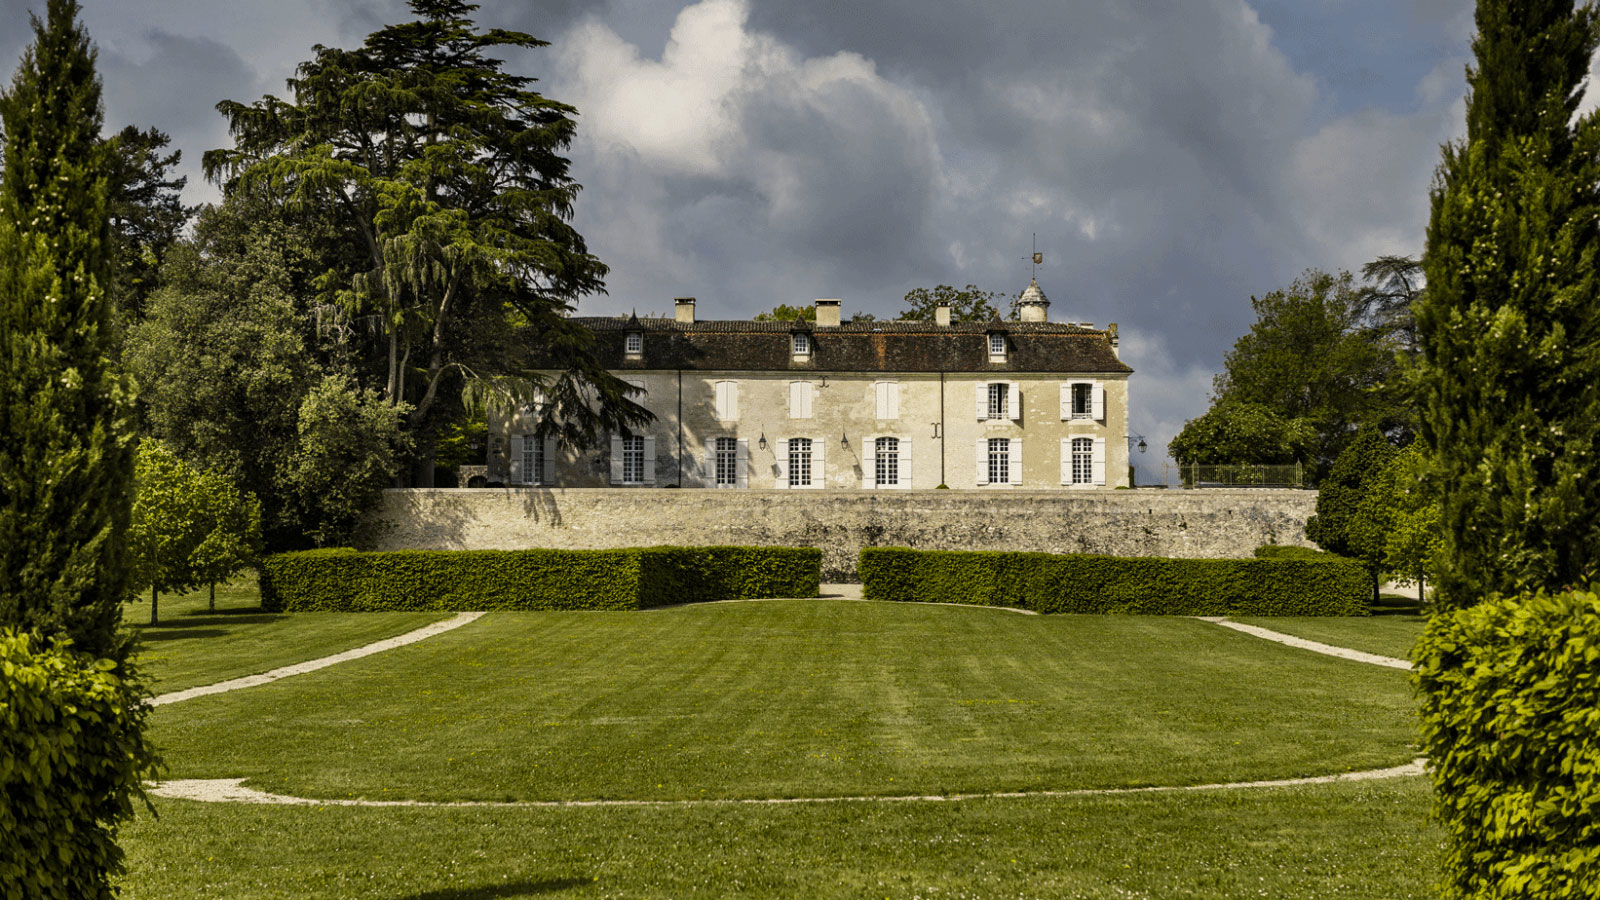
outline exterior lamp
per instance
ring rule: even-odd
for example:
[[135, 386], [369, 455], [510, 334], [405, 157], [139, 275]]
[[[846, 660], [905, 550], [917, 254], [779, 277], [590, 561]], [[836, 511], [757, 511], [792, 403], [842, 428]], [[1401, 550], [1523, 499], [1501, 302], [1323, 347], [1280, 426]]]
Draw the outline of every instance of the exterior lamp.
[[1142, 437], [1139, 441], [1137, 446], [1140, 453], [1145, 453], [1147, 450], [1147, 443]]
[[759, 437], [758, 444], [759, 449], [765, 451], [767, 448], [767, 440], [764, 435], [764, 430]]
[[1140, 453], [1146, 453], [1148, 445], [1143, 435], [1134, 433], [1127, 436], [1130, 452], [1136, 447]]
[[850, 446], [848, 440], [847, 435], [843, 433], [841, 435], [841, 449], [848, 450]]

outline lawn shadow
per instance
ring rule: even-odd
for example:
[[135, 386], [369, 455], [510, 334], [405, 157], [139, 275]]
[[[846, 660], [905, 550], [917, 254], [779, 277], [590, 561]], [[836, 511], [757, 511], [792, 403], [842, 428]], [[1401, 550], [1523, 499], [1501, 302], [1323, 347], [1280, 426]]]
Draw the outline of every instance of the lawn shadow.
[[581, 887], [594, 885], [594, 880], [585, 878], [568, 877], [533, 881], [524, 881], [499, 885], [442, 889], [396, 897], [391, 900], [496, 900], [500, 898], [514, 898], [553, 893]]
[[1416, 598], [1393, 594], [1383, 594], [1370, 607], [1371, 614], [1375, 616], [1420, 616], [1423, 612], [1423, 604]]
[[143, 626], [138, 639], [140, 644], [176, 639], [221, 637], [228, 634], [228, 631], [220, 629], [190, 629], [186, 628], [163, 630], [161, 626]]

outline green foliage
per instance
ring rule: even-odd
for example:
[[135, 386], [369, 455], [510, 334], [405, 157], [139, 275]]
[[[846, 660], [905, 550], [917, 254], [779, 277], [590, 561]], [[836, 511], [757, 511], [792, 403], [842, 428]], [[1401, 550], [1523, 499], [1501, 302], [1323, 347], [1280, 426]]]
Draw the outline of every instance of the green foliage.
[[181, 151], [165, 152], [171, 137], [154, 127], [144, 131], [130, 124], [110, 139], [109, 210], [115, 267], [109, 287], [114, 301], [125, 321], [135, 321], [142, 316], [149, 295], [157, 288], [161, 264], [169, 249], [176, 243], [194, 208], [183, 206], [180, 195], [188, 179], [171, 173], [181, 160]]
[[1319, 490], [1315, 514], [1306, 522], [1306, 536], [1323, 549], [1338, 555], [1361, 560], [1374, 574], [1382, 568], [1383, 547], [1380, 533], [1375, 537], [1351, 529], [1361, 505], [1377, 486], [1386, 468], [1397, 452], [1392, 444], [1373, 426], [1361, 430], [1340, 455]]
[[814, 305], [796, 306], [780, 303], [768, 311], [757, 314], [754, 318], [755, 321], [793, 321], [800, 319], [810, 322], [815, 322], [816, 310]]
[[531, 610], [604, 610], [635, 609], [674, 603], [777, 597], [815, 597], [819, 590], [822, 551], [811, 548], [755, 547], [661, 547], [617, 550], [416, 551], [364, 553], [344, 548], [271, 555], [261, 565], [262, 608], [271, 611]]
[[1434, 785], [1434, 809], [1448, 836], [1446, 899], [1575, 900], [1600, 896], [1600, 777], [1596, 723], [1600, 716], [1600, 597], [1591, 591], [1493, 598], [1473, 607], [1434, 616], [1413, 652], [1414, 680], [1423, 698], [1422, 733]]
[[101, 94], [89, 38], [77, 21], [78, 5], [72, 0], [49, 0], [46, 23], [34, 20], [35, 37], [10, 88], [0, 95], [0, 126], [4, 133], [4, 160], [0, 183], [0, 625], [71, 637], [77, 647], [98, 657], [122, 657], [126, 646], [116, 627], [126, 592], [123, 533], [127, 524], [132, 463], [126, 387], [116, 367], [120, 332], [108, 297], [110, 242], [107, 212], [107, 150], [101, 139]]
[[1229, 401], [1217, 403], [1203, 415], [1188, 422], [1168, 445], [1169, 453], [1180, 465], [1201, 464], [1279, 464], [1308, 461], [1317, 442], [1317, 435], [1310, 422], [1303, 419], [1287, 420], [1268, 406], [1258, 403]]
[[1306, 547], [1279, 545], [1262, 545], [1254, 549], [1253, 556], [1258, 559], [1278, 559], [1325, 560], [1337, 557], [1324, 551]]
[[1600, 122], [1593, 113], [1578, 115], [1593, 54], [1600, 41], [1600, 16], [1590, 4], [1575, 10], [1572, 0], [1480, 0], [1468, 82], [1466, 139], [1446, 145], [1435, 177], [1425, 255], [1427, 288], [1416, 312], [1424, 359], [1418, 376], [1425, 401], [1421, 436], [1436, 465], [1445, 549], [1438, 598], [1447, 608], [1469, 605], [1491, 595], [1578, 584], [1600, 574], [1600, 476], [1600, 302], [1597, 298], [1597, 219], [1600, 215]]
[[298, 442], [283, 475], [289, 499], [308, 536], [320, 547], [343, 542], [351, 537], [361, 516], [373, 507], [400, 468], [402, 454], [410, 446], [401, 426], [406, 407], [387, 404], [376, 391], [359, 389], [348, 376], [328, 375], [312, 389], [299, 409]]
[[908, 307], [900, 313], [899, 319], [903, 321], [934, 321], [938, 305], [947, 305], [951, 307], [951, 322], [985, 322], [999, 317], [999, 303], [1009, 299], [1008, 295], [1000, 292], [985, 291], [972, 284], [959, 288], [941, 284], [931, 289], [917, 288], [910, 291], [903, 298]]
[[[578, 189], [562, 152], [575, 135], [574, 109], [531, 90], [532, 78], [508, 73], [496, 50], [518, 55], [546, 44], [530, 35], [502, 29], [480, 30], [470, 16], [476, 7], [459, 0], [410, 0], [415, 19], [374, 31], [357, 50], [318, 46], [289, 83], [292, 98], [265, 97], [251, 106], [227, 100], [218, 107], [229, 120], [235, 147], [208, 152], [203, 159], [209, 177], [224, 180], [229, 195], [248, 194], [292, 214], [317, 211], [333, 233], [323, 245], [330, 262], [318, 287], [345, 322], [359, 319], [377, 326], [380, 344], [360, 348], [386, 403], [405, 412], [422, 461], [431, 461], [432, 416], [453, 417], [438, 401], [453, 387], [464, 388], [471, 401], [508, 404], [542, 397], [554, 435], [569, 444], [590, 443], [600, 433], [649, 422], [650, 414], [626, 398], [627, 385], [599, 365], [593, 335], [568, 316], [580, 297], [601, 290], [605, 268], [570, 224]], [[524, 368], [530, 343], [555, 362], [553, 376]], [[430, 484], [432, 464], [421, 467]]]
[[863, 548], [858, 569], [865, 599], [954, 603], [1017, 607], [1043, 613], [1112, 613], [1154, 615], [1366, 616], [1371, 582], [1358, 564], [1342, 559], [1167, 559], [1033, 553], [959, 551], [919, 551], [897, 548]]
[[134, 799], [143, 799], [142, 782], [155, 774], [158, 761], [142, 734], [148, 709], [141, 686], [118, 675], [119, 662], [75, 651], [58, 637], [46, 648], [34, 634], [0, 628], [0, 810], [0, 891], [6, 897], [45, 900], [108, 900], [116, 895], [110, 879], [123, 870], [122, 853], [116, 842], [118, 826], [132, 816]]
[[1398, 435], [1410, 431], [1413, 413], [1407, 404], [1396, 358], [1397, 342], [1393, 331], [1370, 323], [1368, 297], [1349, 273], [1332, 274], [1310, 269], [1290, 286], [1251, 301], [1257, 320], [1226, 356], [1224, 372], [1214, 379], [1215, 404], [1252, 403], [1268, 407], [1284, 421], [1305, 423], [1314, 435], [1306, 461], [1318, 479], [1331, 465], [1359, 426], [1370, 425]]
[[1398, 581], [1424, 585], [1438, 569], [1441, 549], [1439, 509], [1428, 483], [1429, 464], [1425, 450], [1420, 443], [1415, 442], [1389, 460], [1360, 498], [1347, 527], [1349, 542], [1359, 557], [1377, 571]]

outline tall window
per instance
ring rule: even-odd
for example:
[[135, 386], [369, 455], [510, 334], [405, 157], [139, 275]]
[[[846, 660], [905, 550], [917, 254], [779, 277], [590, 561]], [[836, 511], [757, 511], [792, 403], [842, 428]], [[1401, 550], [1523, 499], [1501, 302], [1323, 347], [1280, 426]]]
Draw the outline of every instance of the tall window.
[[876, 484], [881, 487], [899, 486], [899, 439], [892, 437], [882, 437], [875, 440], [875, 474]]
[[622, 439], [622, 479], [624, 483], [644, 483], [644, 439], [641, 435]]
[[788, 442], [788, 483], [790, 487], [809, 487], [812, 483], [812, 441], [808, 438], [791, 438]]
[[989, 335], [989, 353], [991, 357], [1004, 357], [1006, 349], [1005, 335], [996, 333]]
[[1076, 383], [1071, 386], [1072, 395], [1071, 400], [1071, 414], [1073, 418], [1087, 418], [1092, 416], [1092, 401], [1093, 385], [1088, 383]]
[[738, 383], [731, 381], [721, 381], [714, 384], [714, 408], [716, 419], [724, 421], [729, 421], [738, 419]]
[[715, 451], [715, 470], [716, 486], [721, 487], [737, 487], [737, 439], [729, 437], [716, 438]]
[[543, 477], [545, 458], [545, 451], [544, 440], [530, 434], [523, 436], [522, 469], [524, 483], [539, 484], [543, 482]]
[[988, 398], [988, 419], [1008, 419], [1007, 401], [1009, 386], [1006, 382], [995, 382], [987, 384]]
[[1004, 484], [1010, 482], [1010, 440], [1003, 438], [990, 438], [988, 442], [988, 480], [990, 484]]
[[811, 340], [809, 335], [802, 333], [796, 333], [792, 337], [793, 354], [797, 356], [809, 355], [811, 352]]
[[643, 345], [642, 333], [638, 332], [631, 332], [626, 335], [625, 342], [625, 352], [628, 354], [641, 354]]
[[1073, 484], [1088, 484], [1093, 482], [1093, 440], [1089, 438], [1073, 438], [1071, 444], [1071, 475]]

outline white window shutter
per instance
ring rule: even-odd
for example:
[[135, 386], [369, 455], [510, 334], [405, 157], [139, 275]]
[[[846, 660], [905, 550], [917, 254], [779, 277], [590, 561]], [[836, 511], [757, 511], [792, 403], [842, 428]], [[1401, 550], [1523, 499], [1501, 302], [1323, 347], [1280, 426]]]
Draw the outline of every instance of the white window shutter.
[[555, 484], [556, 470], [556, 461], [559, 448], [556, 438], [544, 438], [544, 452], [542, 482], [546, 486]]
[[1063, 438], [1060, 442], [1060, 474], [1061, 484], [1072, 484], [1071, 450], [1071, 438]]
[[509, 483], [514, 484], [523, 484], [525, 479], [523, 459], [524, 451], [524, 436], [520, 434], [512, 434], [510, 441], [510, 452]]
[[738, 439], [736, 453], [736, 487], [740, 489], [747, 489], [749, 485], [748, 477], [749, 461], [749, 452], [748, 439]]
[[977, 438], [976, 443], [976, 484], [985, 485], [989, 484], [988, 471], [988, 441], [984, 438]]
[[1106, 485], [1106, 469], [1107, 465], [1106, 442], [1105, 437], [1096, 437], [1093, 444], [1092, 455], [1092, 482], [1097, 485]]
[[656, 463], [655, 438], [647, 435], [643, 440], [643, 484], [652, 485], [656, 483]]
[[881, 420], [889, 418], [888, 413], [888, 383], [879, 381], [874, 384], [875, 418]]
[[726, 397], [725, 390], [725, 382], [716, 382], [713, 386], [714, 395], [713, 400], [713, 404], [714, 416], [720, 421], [726, 419], [725, 410]]
[[777, 475], [775, 487], [779, 489], [788, 489], [788, 472], [789, 462], [788, 439], [778, 439], [776, 443], [776, 449]]
[[1092, 418], [1102, 422], [1106, 421], [1105, 389], [1102, 383], [1094, 382], [1091, 389], [1092, 397]]
[[705, 442], [701, 477], [704, 487], [717, 488], [716, 473], [716, 448], [717, 442], [714, 437]]
[[897, 382], [890, 382], [888, 385], [888, 419], [899, 419], [900, 392], [901, 385]]
[[1060, 419], [1065, 420], [1071, 418], [1072, 410], [1072, 382], [1065, 382], [1060, 384]]
[[1009, 483], [1013, 485], [1019, 485], [1023, 484], [1022, 473], [1022, 440], [1018, 438], [1011, 438], [1009, 442]]
[[815, 395], [815, 389], [813, 384], [805, 381], [802, 385], [801, 397], [802, 395], [802, 403], [803, 417], [809, 419], [813, 417], [813, 403]]
[[981, 421], [988, 419], [988, 384], [980, 382], [976, 386], [977, 408], [977, 419]]
[[862, 488], [867, 490], [876, 489], [876, 439], [869, 435], [862, 438]]
[[899, 439], [899, 458], [898, 462], [899, 486], [904, 489], [912, 488], [912, 442], [907, 439]]
[[610, 440], [610, 484], [621, 484], [623, 479], [623, 442], [621, 436], [612, 436]]
[[803, 382], [789, 382], [789, 414], [791, 419], [804, 418], [803, 407]]
[[726, 382], [728, 398], [727, 405], [727, 418], [730, 420], [737, 420], [739, 416], [738, 382]]
[[1020, 391], [1018, 382], [1007, 382], [1007, 409], [1009, 418], [1013, 421], [1019, 421], [1021, 416]]
[[812, 442], [812, 468], [811, 487], [815, 489], [822, 489], [826, 487], [824, 454], [826, 443], [823, 438], [813, 437]]

